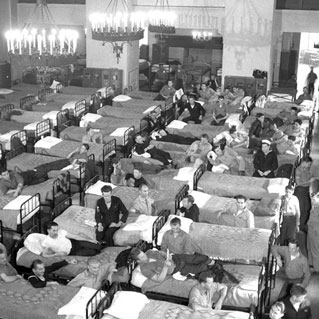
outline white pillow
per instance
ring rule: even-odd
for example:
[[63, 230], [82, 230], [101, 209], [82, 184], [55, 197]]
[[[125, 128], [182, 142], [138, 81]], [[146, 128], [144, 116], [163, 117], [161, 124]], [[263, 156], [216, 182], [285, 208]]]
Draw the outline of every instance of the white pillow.
[[61, 110], [74, 110], [75, 108], [75, 104], [76, 106], [77, 101], [71, 101], [69, 102], [68, 102], [62, 106]]
[[22, 129], [29, 131], [35, 131], [36, 129], [36, 127], [39, 122], [39, 121], [35, 122], [29, 124], [23, 127], [25, 128]]
[[132, 98], [128, 96], [124, 95], [119, 95], [115, 97], [114, 96], [113, 101], [118, 102], [123, 102], [131, 100]]
[[111, 307], [103, 311], [106, 314], [108, 314], [120, 319], [138, 319], [140, 313], [145, 306], [145, 305], [149, 303], [149, 299], [145, 295], [141, 293], [129, 291], [117, 291], [114, 297]]
[[199, 208], [203, 208], [204, 206], [212, 196], [208, 194], [202, 192], [196, 191], [192, 191], [188, 193], [193, 196], [195, 202]]
[[182, 121], [174, 120], [167, 126], [167, 128], [176, 129], [182, 129], [188, 124]]
[[91, 122], [95, 122], [99, 119], [103, 117], [102, 116], [98, 114], [91, 113], [87, 113], [87, 114], [83, 116], [80, 122], [79, 126], [82, 127], [87, 127], [90, 121]]
[[44, 137], [46, 138], [41, 139], [34, 144], [35, 148], [40, 148], [49, 149], [54, 146], [63, 141], [62, 139], [50, 136]]
[[211, 170], [214, 173], [221, 173], [221, 174], [225, 172], [225, 170], [229, 170], [229, 167], [227, 165], [223, 164], [218, 164], [220, 165], [214, 165]]
[[135, 222], [127, 224], [123, 229], [125, 231], [138, 231], [142, 232], [141, 236], [142, 238], [141, 239], [146, 241], [149, 243], [153, 242], [152, 241], [152, 228], [155, 221], [158, 217], [159, 216], [148, 216], [143, 214], [139, 216]]
[[42, 116], [42, 119], [49, 119], [52, 126], [56, 126], [57, 124], [57, 114], [60, 112], [58, 111], [51, 111], [47, 113]]
[[85, 193], [95, 195], [102, 196], [101, 189], [102, 187], [108, 185], [106, 186], [111, 186], [113, 190], [116, 186], [116, 185], [109, 183], [98, 180], [95, 184], [90, 186], [86, 191]]
[[79, 291], [72, 299], [69, 303], [62, 307], [58, 310], [58, 315], [63, 315], [68, 316], [73, 315], [80, 316], [84, 319], [86, 318], [86, 306], [88, 302], [96, 292], [96, 290], [91, 288], [86, 287], [82, 287]]
[[41, 255], [43, 251], [42, 243], [43, 241], [46, 237], [46, 235], [38, 233], [32, 233], [25, 239], [24, 244], [24, 246], [31, 252], [37, 255]]
[[[162, 239], [165, 232], [171, 229], [170, 224], [170, 222], [173, 218], [178, 217], [175, 215], [170, 215], [167, 221], [163, 227], [161, 229], [158, 234], [158, 240], [157, 244], [160, 245], [161, 245]], [[188, 218], [178, 216], [179, 219], [181, 220], [181, 229], [187, 233], [189, 233], [191, 224], [193, 223], [193, 220]]]
[[217, 157], [217, 154], [213, 151], [209, 151], [207, 154], [207, 158], [211, 160], [215, 161]]
[[285, 188], [289, 183], [289, 179], [287, 178], [271, 178], [273, 179], [269, 179], [269, 183], [267, 189], [268, 192], [271, 193], [277, 193], [281, 195], [284, 195], [285, 193]]
[[13, 135], [19, 132], [18, 130], [15, 130], [11, 131], [7, 133], [0, 135], [0, 141], [2, 142], [6, 142], [10, 141], [12, 135]]
[[225, 123], [229, 125], [231, 128], [231, 126], [235, 126], [237, 127], [240, 123], [241, 125], [241, 123], [239, 119], [239, 115], [241, 115], [237, 113], [233, 113], [229, 115]]
[[154, 110], [159, 106], [155, 105], [153, 106], [151, 106], [144, 111], [143, 114], [146, 115], [153, 111]]
[[135, 287], [142, 288], [142, 287], [144, 283], [148, 278], [142, 274], [140, 267], [140, 265], [138, 265], [133, 271], [131, 280], [131, 284], [135, 286]]
[[118, 128], [110, 134], [110, 136], [121, 137], [123, 137], [125, 132], [126, 132], [129, 127], [120, 127], [122, 128]]

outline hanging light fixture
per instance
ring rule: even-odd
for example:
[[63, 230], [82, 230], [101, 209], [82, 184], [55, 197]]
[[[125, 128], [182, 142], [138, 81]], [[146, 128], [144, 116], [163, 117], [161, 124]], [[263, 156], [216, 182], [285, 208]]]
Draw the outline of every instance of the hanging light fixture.
[[[130, 43], [142, 39], [144, 36], [144, 31], [143, 27], [144, 23], [143, 14], [136, 12], [129, 12], [129, 9], [125, 0], [110, 0], [104, 13], [94, 13], [89, 16], [92, 30], [92, 39], [95, 40], [101, 41], [103, 46], [107, 43], [111, 43], [118, 62], [120, 57], [123, 52], [123, 47], [125, 43]], [[117, 42], [122, 42], [121, 44]]]
[[150, 32], [159, 33], [175, 34], [176, 30], [174, 25], [176, 18], [177, 17], [175, 13], [171, 11], [168, 2], [168, 0], [156, 0], [155, 8], [151, 11], [148, 13], [149, 27], [148, 27]]
[[[14, 29], [8, 30], [5, 34], [9, 54], [18, 55], [51, 55], [74, 54], [77, 48], [77, 41], [79, 36], [77, 31], [69, 29], [63, 29], [59, 30], [55, 24], [50, 11], [46, 0], [37, 0], [35, 7], [26, 23], [22, 29]], [[40, 11], [40, 23], [35, 21]]]

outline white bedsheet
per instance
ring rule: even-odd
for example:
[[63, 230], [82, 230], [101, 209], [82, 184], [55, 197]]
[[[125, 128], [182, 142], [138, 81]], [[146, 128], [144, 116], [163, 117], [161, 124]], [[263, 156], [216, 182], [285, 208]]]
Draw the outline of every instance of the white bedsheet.
[[157, 108], [157, 105], [153, 106], [152, 106], [147, 109], [142, 113], [145, 115], [146, 115], [153, 111], [153, 110]]
[[70, 110], [74, 110], [75, 108], [75, 104], [76, 106], [77, 101], [70, 101], [68, 102], [62, 106], [61, 110], [67, 110], [65, 109]]
[[101, 189], [102, 187], [107, 185], [112, 187], [113, 190], [116, 186], [116, 185], [110, 183], [104, 182], [99, 180], [93, 185], [88, 188], [85, 193], [88, 194], [102, 196]]
[[54, 137], [48, 136], [36, 142], [34, 146], [36, 147], [34, 148], [40, 148], [49, 149], [54, 146], [63, 141], [64, 140]]
[[57, 114], [60, 112], [56, 110], [52, 111], [51, 111], [43, 115], [42, 119], [49, 119], [52, 126], [56, 126], [57, 124]]
[[193, 189], [193, 176], [197, 168], [191, 167], [184, 167], [180, 169], [179, 168], [178, 173], [173, 179], [179, 181], [183, 181], [189, 185], [190, 189]]
[[83, 116], [80, 122], [79, 126], [82, 127], [87, 127], [89, 123], [89, 122], [93, 122], [93, 123], [97, 121], [98, 119], [102, 118], [102, 116], [98, 114], [91, 113], [87, 113], [87, 114]]
[[176, 129], [182, 129], [188, 124], [182, 121], [177, 120], [173, 120], [167, 127], [167, 128]]
[[36, 129], [36, 127], [39, 122], [39, 121], [35, 122], [29, 124], [25, 126], [24, 125], [24, 130], [29, 131], [35, 131]]

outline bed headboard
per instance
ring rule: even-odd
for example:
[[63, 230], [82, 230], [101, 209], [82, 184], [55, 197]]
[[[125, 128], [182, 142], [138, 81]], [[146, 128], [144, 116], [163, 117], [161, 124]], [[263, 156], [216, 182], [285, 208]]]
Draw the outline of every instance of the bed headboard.
[[71, 197], [68, 197], [58, 203], [50, 212], [50, 218], [52, 221], [57, 217], [63, 213], [66, 209], [72, 205], [72, 201]]
[[157, 219], [155, 221], [152, 228], [152, 241], [153, 247], [157, 247], [158, 238], [158, 234], [159, 232], [167, 221], [169, 216], [171, 213], [171, 211], [169, 210], [161, 210], [159, 214]]
[[84, 114], [88, 112], [88, 108], [86, 106], [86, 100], [84, 99], [81, 100], [76, 102], [75, 105], [74, 111], [75, 125], [78, 126], [80, 122], [80, 120]]
[[37, 123], [35, 131], [35, 140], [34, 142], [38, 141], [41, 138], [50, 135], [51, 130], [50, 121], [48, 118]]
[[163, 122], [165, 126], [165, 127], [169, 124], [174, 120], [175, 120], [175, 114], [174, 105], [172, 102], [168, 104], [165, 103], [164, 111], [163, 111], [164, 113], [162, 117]]
[[178, 209], [180, 209], [180, 204], [183, 199], [188, 195], [189, 189], [189, 185], [184, 184], [182, 187], [179, 191], [175, 197], [175, 215]]
[[83, 190], [84, 194], [85, 194], [85, 193], [89, 188], [90, 187], [96, 183], [98, 180], [99, 182], [99, 177], [100, 176], [96, 175], [93, 177], [84, 184]]
[[5, 104], [7, 105], [0, 106], [0, 119], [3, 119], [4, 118], [6, 113], [14, 109], [14, 104]]
[[90, 104], [89, 111], [91, 113], [92, 113], [96, 114], [98, 109], [102, 107], [103, 106], [101, 100], [101, 92], [98, 92], [98, 91], [94, 93], [91, 96], [89, 104]]
[[110, 286], [112, 287], [104, 286], [103, 286], [98, 290], [96, 292], [91, 298], [88, 302], [86, 306], [86, 315], [85, 319], [101, 319], [103, 316], [103, 311], [111, 306], [112, 301], [116, 292], [121, 290], [120, 283], [116, 282], [115, 282]]
[[59, 137], [61, 132], [66, 128], [70, 126], [71, 122], [69, 118], [69, 110], [65, 109], [67, 110], [61, 110], [61, 111], [57, 113], [56, 120], [57, 126], [54, 128], [52, 128], [56, 131], [57, 137]]
[[37, 193], [31, 197], [23, 203], [21, 205], [19, 214], [20, 220], [20, 225], [18, 225], [17, 230], [22, 236], [25, 232], [24, 229], [26, 228], [27, 230], [32, 229], [33, 226], [38, 225], [38, 228], [41, 232], [41, 215], [40, 211], [41, 205], [40, 195], [41, 194]]
[[200, 178], [204, 173], [206, 170], [206, 166], [203, 164], [201, 164], [195, 172], [193, 178], [193, 189], [196, 190], [197, 190], [198, 184], [198, 182]]
[[36, 97], [33, 95], [29, 95], [27, 96], [26, 96], [20, 99], [20, 109], [25, 109], [29, 107], [27, 106], [31, 106], [31, 108], [33, 104], [36, 104]]
[[43, 88], [45, 89], [40, 89], [42, 90], [38, 91], [38, 99], [41, 101], [48, 95], [52, 93], [53, 93], [53, 89], [49, 88]]
[[21, 131], [16, 133], [11, 136], [10, 143], [11, 145], [10, 150], [6, 155], [6, 160], [8, 160], [17, 156], [22, 153], [26, 152], [27, 140], [27, 134], [25, 130], [23, 130]]
[[103, 144], [103, 159], [102, 168], [103, 180], [105, 181], [108, 176], [110, 175], [108, 169], [109, 171], [110, 163], [110, 157], [111, 157], [116, 154], [116, 139], [113, 139], [108, 142], [109, 143]]
[[53, 206], [51, 207], [54, 207], [66, 198], [71, 196], [71, 184], [70, 173], [71, 172], [67, 171], [65, 172], [60, 174], [58, 178], [53, 182], [52, 193]]

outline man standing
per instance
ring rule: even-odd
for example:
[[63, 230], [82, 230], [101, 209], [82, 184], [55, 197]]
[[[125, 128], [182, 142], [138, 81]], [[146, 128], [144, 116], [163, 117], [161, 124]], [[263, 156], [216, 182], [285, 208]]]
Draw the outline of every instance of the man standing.
[[194, 245], [190, 236], [190, 235], [181, 229], [181, 220], [177, 217], [171, 219], [170, 224], [171, 230], [169, 230], [164, 233], [161, 245], [161, 251], [166, 253], [168, 249], [168, 251], [173, 254], [194, 254], [196, 247], [196, 252], [201, 252], [201, 248], [192, 246]]
[[282, 198], [282, 209], [283, 219], [280, 234], [280, 245], [287, 245], [288, 241], [296, 238], [296, 233], [299, 232], [300, 216], [300, 207], [298, 198], [293, 194], [295, 189], [291, 186], [286, 186], [285, 194]]
[[284, 318], [287, 319], [311, 319], [312, 315], [309, 301], [306, 299], [307, 295], [307, 290], [302, 286], [297, 284], [292, 286], [290, 290], [290, 296], [289, 296], [282, 300], [285, 306], [285, 313]]
[[261, 143], [261, 150], [258, 150], [257, 152], [254, 156], [253, 162], [255, 170], [254, 174], [253, 172], [253, 177], [259, 177], [274, 178], [275, 176], [275, 170], [277, 170], [278, 166], [278, 162], [277, 155], [270, 148], [271, 142], [268, 140], [262, 140]]
[[307, 258], [301, 254], [297, 240], [290, 240], [287, 246], [272, 246], [271, 251], [274, 257], [276, 258], [278, 267], [282, 267], [284, 264], [285, 282], [280, 292], [278, 299], [280, 300], [288, 295], [290, 289], [293, 284], [300, 284], [305, 288], [308, 286], [311, 275]]
[[189, 307], [196, 311], [208, 310], [207, 311], [214, 309], [219, 311], [222, 307], [223, 302], [227, 294], [227, 287], [223, 284], [218, 283], [214, 282], [214, 278], [212, 272], [207, 271], [200, 274], [198, 279], [199, 283], [195, 286], [192, 289], [189, 296]]
[[242, 195], [237, 195], [236, 198], [237, 204], [237, 208], [236, 212], [232, 212], [224, 211], [219, 212], [217, 216], [217, 220], [219, 220], [220, 219], [222, 214], [225, 214], [230, 215], [232, 220], [230, 225], [228, 226], [247, 228], [255, 228], [254, 217], [253, 213], [249, 210], [248, 210], [246, 205], [247, 199], [246, 197]]
[[179, 216], [184, 217], [191, 219], [195, 222], [199, 222], [199, 210], [198, 206], [194, 203], [194, 197], [190, 195], [188, 195], [182, 200], [182, 204], [183, 206], [177, 212]]
[[308, 92], [312, 97], [314, 92], [314, 88], [315, 82], [316, 82], [318, 77], [316, 73], [313, 72], [314, 68], [312, 65], [310, 68], [310, 71], [307, 77], [307, 84]]
[[200, 103], [196, 102], [194, 96], [190, 96], [189, 98], [189, 102], [186, 106], [184, 110], [185, 113], [186, 109], [189, 113], [189, 114], [190, 115], [183, 119], [183, 123], [184, 122], [188, 123], [190, 121], [194, 122], [196, 124], [201, 124], [201, 122], [206, 113], [206, 110], [202, 107]]
[[154, 215], [152, 216], [156, 215], [156, 208], [154, 203], [154, 199], [149, 196], [149, 189], [147, 185], [142, 183], [139, 187], [139, 195], [134, 201], [130, 209], [129, 210], [130, 213], [137, 214], [144, 214], [149, 216]]
[[42, 256], [47, 258], [54, 257], [58, 257], [70, 255], [85, 256], [92, 256], [98, 254], [102, 248], [100, 245], [85, 241], [80, 241], [73, 239], [67, 238], [67, 231], [59, 229], [59, 225], [55, 222], [49, 222], [47, 225], [47, 230], [48, 234], [42, 243], [43, 253], [42, 251]]
[[69, 286], [77, 288], [86, 287], [95, 289], [99, 289], [102, 285], [104, 280], [106, 280], [110, 283], [112, 283], [112, 277], [113, 273], [117, 271], [115, 263], [107, 263], [102, 265], [98, 259], [92, 257], [87, 260], [87, 269], [78, 275], [68, 283], [68, 287]]
[[[126, 208], [121, 199], [115, 196], [112, 196], [112, 187], [106, 185], [101, 188], [102, 196], [97, 202], [95, 218], [97, 224], [96, 237], [97, 241], [101, 242], [108, 246], [114, 246], [113, 237], [114, 233], [126, 222], [128, 216], [128, 212]], [[120, 220], [120, 215], [122, 216]]]

